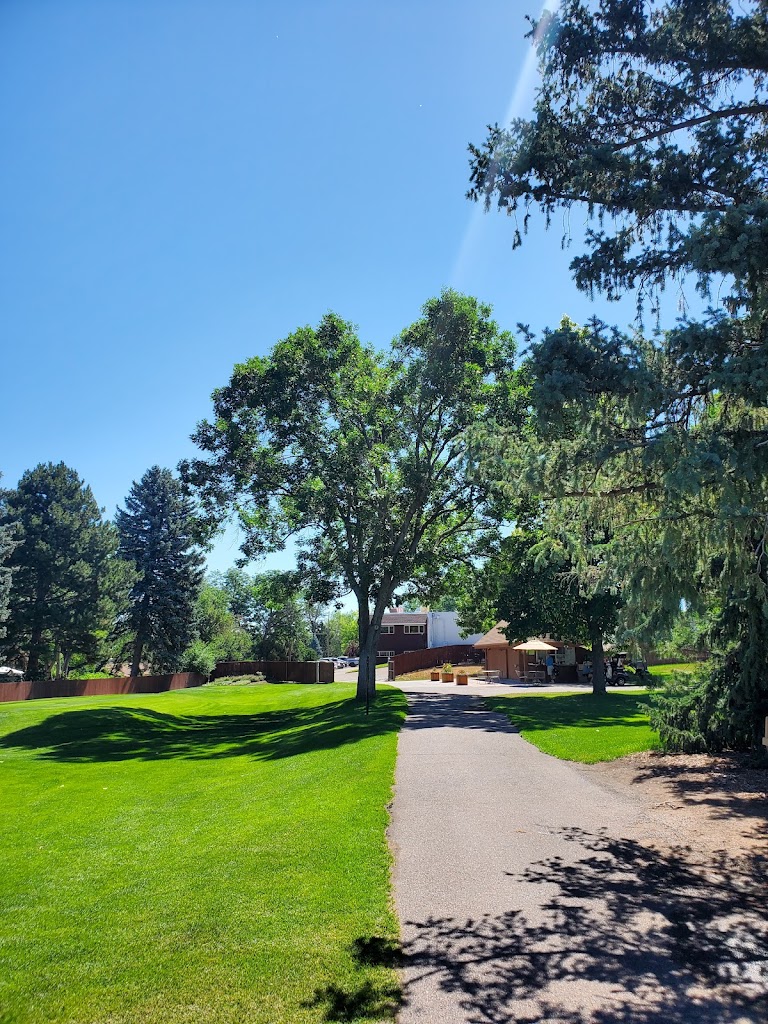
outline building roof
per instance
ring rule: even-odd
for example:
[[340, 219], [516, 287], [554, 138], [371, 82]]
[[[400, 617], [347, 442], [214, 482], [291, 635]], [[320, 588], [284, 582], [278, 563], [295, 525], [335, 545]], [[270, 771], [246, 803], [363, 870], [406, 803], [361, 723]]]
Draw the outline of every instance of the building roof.
[[505, 647], [510, 645], [510, 642], [501, 630], [507, 626], [508, 622], [501, 620], [488, 632], [472, 645], [479, 648], [498, 647]]
[[[508, 622], [504, 620], [500, 620], [491, 630], [475, 642], [473, 646], [477, 648], [504, 647], [512, 647], [517, 643], [522, 641], [519, 640], [509, 640], [502, 631], [508, 626]], [[538, 638], [529, 637], [521, 639], [524, 640], [544, 639], [545, 642], [559, 649], [578, 645], [571, 642], [552, 639], [548, 637], [544, 638]]]
[[395, 624], [426, 624], [428, 617], [426, 613], [385, 612], [382, 618], [382, 624], [392, 625]]

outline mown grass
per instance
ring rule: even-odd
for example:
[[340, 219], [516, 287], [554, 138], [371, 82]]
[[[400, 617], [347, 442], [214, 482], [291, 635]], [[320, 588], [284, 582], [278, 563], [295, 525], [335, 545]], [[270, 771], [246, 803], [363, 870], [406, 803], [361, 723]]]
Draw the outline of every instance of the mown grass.
[[398, 729], [404, 716], [405, 696], [396, 690], [382, 690], [368, 719], [352, 701], [353, 684], [211, 687], [159, 695], [51, 700], [0, 706], [0, 1021], [17, 1024], [202, 1024], [300, 1024], [330, 1020], [359, 1021], [391, 1017], [398, 998], [397, 980], [386, 958], [369, 952], [388, 948], [398, 932], [389, 897], [390, 858], [385, 839]]
[[672, 679], [675, 673], [681, 673], [690, 674], [700, 667], [700, 662], [692, 663], [680, 663], [665, 665], [649, 666], [648, 672], [658, 680], [664, 682]]
[[583, 693], [565, 693], [485, 698], [488, 706], [503, 713], [517, 726], [524, 737], [544, 752], [561, 759], [589, 763], [612, 760], [632, 753], [657, 748], [659, 735], [650, 728], [647, 712], [638, 706], [643, 700], [644, 691], [628, 692], [611, 692], [601, 697]]

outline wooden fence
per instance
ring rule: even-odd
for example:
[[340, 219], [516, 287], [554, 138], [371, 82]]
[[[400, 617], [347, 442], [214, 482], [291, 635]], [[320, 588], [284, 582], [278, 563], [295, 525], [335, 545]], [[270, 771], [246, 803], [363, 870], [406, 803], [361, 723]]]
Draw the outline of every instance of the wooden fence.
[[241, 662], [222, 662], [217, 664], [211, 679], [260, 673], [270, 680], [291, 681], [302, 683], [333, 683], [335, 678], [335, 667], [333, 662], [245, 661]]
[[482, 662], [482, 652], [469, 644], [429, 648], [395, 655], [389, 662], [390, 669], [388, 678], [393, 679], [401, 675], [421, 669], [437, 667], [447, 662], [455, 664], [467, 661], [472, 661], [478, 664]]
[[18, 701], [47, 698], [128, 694], [148, 694], [199, 686], [205, 683], [205, 677], [197, 673], [177, 673], [164, 675], [86, 679], [75, 679], [0, 683], [0, 702]]

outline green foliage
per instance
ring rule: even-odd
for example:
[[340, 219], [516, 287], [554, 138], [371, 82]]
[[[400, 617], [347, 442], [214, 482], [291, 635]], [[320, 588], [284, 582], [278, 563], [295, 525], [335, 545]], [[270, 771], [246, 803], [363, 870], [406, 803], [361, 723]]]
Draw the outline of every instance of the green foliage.
[[329, 650], [322, 652], [330, 656], [337, 654], [345, 656], [355, 656], [359, 651], [357, 613], [353, 612], [337, 611], [330, 615], [327, 621], [327, 630], [329, 641]]
[[176, 669], [193, 635], [195, 602], [202, 579], [202, 556], [193, 540], [194, 519], [192, 503], [170, 471], [156, 466], [149, 469], [138, 483], [134, 482], [125, 503], [125, 510], [118, 509], [115, 519], [119, 535], [119, 551], [122, 558], [133, 566], [135, 574], [126, 612], [118, 623], [119, 631], [131, 637], [133, 645], [131, 675], [138, 674], [143, 653], [147, 652], [154, 667], [161, 672]]
[[[0, 574], [0, 583], [7, 580], [7, 568], [13, 573], [7, 634], [2, 647], [12, 658], [27, 657], [27, 678], [48, 678], [52, 670], [65, 676], [73, 654], [95, 655], [101, 631], [106, 627], [109, 564], [117, 543], [112, 526], [102, 521], [102, 514], [89, 487], [82, 482], [76, 472], [63, 464], [47, 463], [25, 472], [16, 489], [1, 492], [0, 530], [5, 538], [6, 571]], [[8, 542], [10, 528], [16, 545], [9, 551]]]
[[[226, 590], [208, 583], [201, 587], [196, 600], [194, 614], [194, 626], [198, 639], [193, 646], [199, 652], [202, 646], [207, 649], [214, 663], [218, 661], [235, 661], [248, 660], [253, 654], [253, 640], [250, 634], [239, 622], [237, 617], [230, 607], [230, 597]], [[184, 656], [184, 662], [189, 661], [189, 650]], [[208, 674], [213, 669], [209, 669], [203, 674]]]
[[396, 942], [397, 926], [389, 896], [391, 857], [385, 838], [398, 732], [405, 713], [405, 696], [395, 689], [384, 692], [368, 717], [360, 713], [348, 683], [318, 687], [294, 685], [218, 686], [147, 696], [56, 699], [0, 706], [3, 794], [0, 804], [0, 903], [14, 911], [0, 916], [0, 966], [3, 1018], [16, 1024], [82, 1024], [83, 1020], [178, 1024], [206, 1021], [222, 1024], [319, 1024], [327, 1001], [319, 995], [332, 985], [350, 999], [367, 985], [368, 999], [360, 1008], [378, 1006], [398, 982], [393, 970], [355, 956], [355, 941], [366, 935]]
[[[733, 5], [726, 0], [669, 0], [665, 3], [565, 0], [556, 15], [547, 15], [533, 28], [543, 74], [533, 120], [493, 129], [483, 149], [473, 148], [472, 194], [509, 212], [541, 210], [548, 224], [555, 213], [580, 208], [590, 222], [583, 249], [570, 265], [578, 288], [612, 297], [637, 287], [639, 305], [672, 281], [690, 279], [713, 304], [697, 321], [688, 317], [655, 338], [623, 334], [596, 321], [581, 329], [566, 321], [532, 347], [529, 368], [534, 419], [527, 449], [499, 475], [555, 499], [574, 498], [586, 505], [589, 522], [606, 522], [621, 544], [618, 550], [629, 637], [652, 640], [673, 627], [683, 599], [694, 612], [722, 609], [711, 635], [729, 667], [711, 675], [706, 707], [731, 725], [714, 731], [730, 743], [745, 744], [768, 707], [765, 639], [768, 611], [768, 568], [765, 557], [768, 516], [768, 165], [767, 24], [763, 4]], [[497, 431], [488, 446], [489, 462], [503, 462], [506, 439]]]
[[666, 634], [659, 639], [655, 645], [656, 651], [664, 658], [683, 656], [706, 656], [710, 649], [710, 638], [717, 619], [717, 613], [714, 609], [708, 613], [698, 612], [686, 607], [673, 622]]
[[11, 555], [18, 543], [16, 527], [14, 523], [4, 523], [0, 519], [0, 641], [6, 636], [6, 630], [5, 623], [9, 614], [9, 605], [13, 571], [8, 562]]
[[199, 639], [192, 642], [184, 652], [180, 660], [179, 667], [181, 671], [196, 672], [208, 677], [212, 674], [219, 658], [217, 648], [212, 644]]
[[705, 752], [715, 753], [727, 748], [746, 748], [754, 745], [754, 722], [744, 708], [731, 705], [729, 680], [722, 678], [727, 670], [723, 662], [713, 670], [703, 665], [688, 673], [675, 672], [662, 690], [650, 698], [652, 726], [659, 731], [662, 748], [667, 751], [692, 753]]
[[524, 738], [544, 752], [561, 759], [589, 763], [608, 761], [634, 753], [657, 748], [659, 739], [649, 721], [648, 709], [643, 698], [634, 693], [612, 693], [597, 697], [592, 694], [560, 694], [487, 698], [486, 703], [494, 710], [502, 712], [519, 728]]
[[425, 304], [422, 317], [396, 338], [389, 353], [379, 353], [361, 343], [350, 324], [329, 313], [316, 329], [304, 327], [276, 345], [268, 357], [256, 357], [236, 367], [229, 384], [214, 393], [214, 419], [201, 423], [193, 438], [206, 456], [183, 465], [186, 480], [197, 488], [211, 522], [219, 521], [223, 513], [236, 509], [247, 536], [243, 551], [249, 558], [282, 548], [289, 536], [298, 537], [300, 573], [308, 599], [323, 604], [351, 590], [357, 599], [361, 666], [358, 696], [370, 695], [375, 685], [374, 661], [381, 618], [398, 587], [438, 579], [454, 559], [468, 558], [477, 537], [494, 525], [485, 490], [468, 470], [469, 430], [478, 419], [516, 422], [520, 393], [513, 365], [514, 346], [511, 337], [492, 321], [489, 307], [449, 290]]

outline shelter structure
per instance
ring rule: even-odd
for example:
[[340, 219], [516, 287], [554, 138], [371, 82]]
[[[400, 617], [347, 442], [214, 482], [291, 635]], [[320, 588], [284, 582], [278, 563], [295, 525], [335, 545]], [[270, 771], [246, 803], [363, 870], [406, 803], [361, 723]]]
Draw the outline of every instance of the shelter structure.
[[484, 652], [486, 669], [500, 671], [502, 678], [519, 680], [539, 676], [543, 678], [546, 674], [546, 659], [549, 654], [554, 658], [557, 682], [577, 682], [577, 665], [582, 663], [588, 655], [585, 648], [573, 642], [554, 639], [547, 636], [510, 641], [503, 631], [509, 624], [502, 619], [487, 633], [473, 644]]

